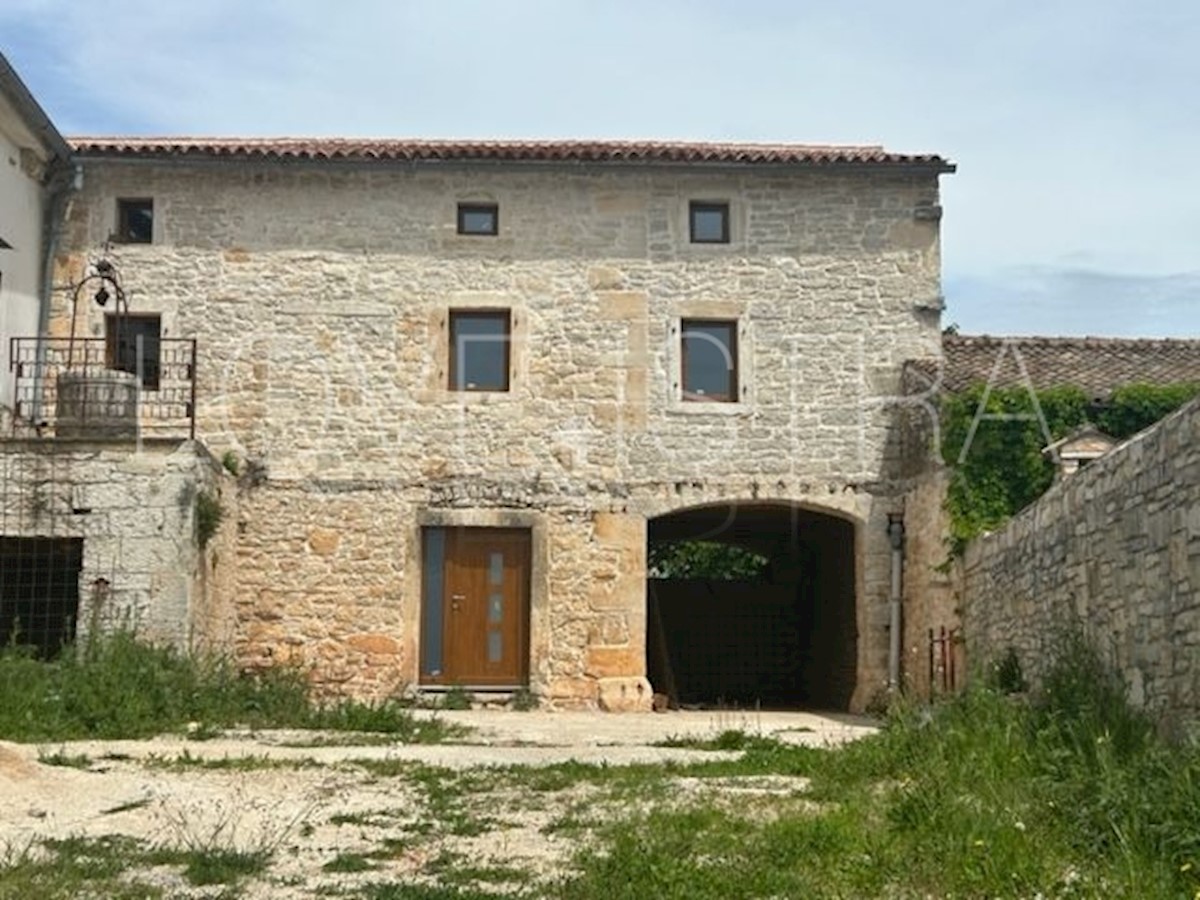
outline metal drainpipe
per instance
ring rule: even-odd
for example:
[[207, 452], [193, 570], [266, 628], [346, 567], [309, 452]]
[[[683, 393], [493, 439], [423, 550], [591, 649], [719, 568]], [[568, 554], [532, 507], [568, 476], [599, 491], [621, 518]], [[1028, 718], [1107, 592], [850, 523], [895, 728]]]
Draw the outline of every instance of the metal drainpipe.
[[83, 166], [75, 163], [62, 166], [50, 176], [47, 186], [48, 199], [43, 234], [44, 253], [41, 262], [41, 290], [37, 339], [37, 361], [31, 413], [32, 422], [38, 422], [41, 418], [41, 406], [43, 395], [42, 379], [45, 367], [46, 346], [44, 341], [48, 333], [53, 291], [54, 262], [72, 203], [72, 195], [83, 187]]
[[902, 620], [901, 616], [903, 556], [905, 531], [902, 514], [888, 514], [888, 534], [891, 546], [891, 569], [889, 611], [889, 647], [888, 670], [888, 690], [893, 693], [900, 688], [900, 668]]

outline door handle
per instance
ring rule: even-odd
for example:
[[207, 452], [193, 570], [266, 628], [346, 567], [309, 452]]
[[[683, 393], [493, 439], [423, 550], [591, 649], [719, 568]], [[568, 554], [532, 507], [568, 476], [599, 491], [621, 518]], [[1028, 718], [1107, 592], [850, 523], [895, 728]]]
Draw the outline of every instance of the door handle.
[[459, 594], [452, 594], [450, 599], [451, 599], [452, 612], [458, 612], [460, 609], [460, 603], [466, 599], [465, 595]]

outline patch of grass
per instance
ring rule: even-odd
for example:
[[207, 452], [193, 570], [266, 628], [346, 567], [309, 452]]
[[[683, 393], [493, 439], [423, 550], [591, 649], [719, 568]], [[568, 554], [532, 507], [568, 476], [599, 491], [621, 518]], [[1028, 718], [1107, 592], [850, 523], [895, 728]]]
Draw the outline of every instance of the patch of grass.
[[719, 760], [675, 769], [691, 776], [802, 775], [812, 779], [806, 805], [719, 804], [709, 798], [680, 806], [654, 808], [607, 824], [574, 860], [578, 873], [554, 887], [559, 898], [658, 898], [915, 896], [1124, 898], [1193, 897], [1200, 888], [1200, 746], [1171, 746], [1158, 738], [1146, 719], [1129, 708], [1120, 679], [1078, 637], [1065, 641], [1040, 693], [1031, 700], [1016, 699], [991, 686], [979, 686], [931, 710], [898, 708], [881, 733], [834, 751], [753, 742], [738, 760]]
[[377, 869], [378, 865], [363, 855], [351, 853], [341, 853], [322, 866], [323, 871], [334, 873], [355, 873]]
[[540, 704], [537, 695], [532, 690], [527, 687], [522, 686], [513, 692], [508, 705], [515, 711], [523, 712], [532, 711], [538, 709]]
[[441, 697], [440, 708], [450, 710], [470, 710], [472, 707], [472, 698], [470, 694], [460, 686], [454, 685], [449, 688]]
[[781, 746], [780, 742], [774, 738], [751, 734], [739, 729], [728, 729], [713, 738], [700, 738], [688, 736], [672, 736], [654, 745], [659, 747], [693, 749], [715, 751], [743, 751], [753, 749], [771, 749]]
[[[280, 742], [278, 746], [297, 749], [308, 749], [326, 747], [378, 746], [392, 744], [398, 742], [394, 738], [386, 734], [376, 734], [356, 732], [327, 734], [317, 733], [298, 739]], [[445, 736], [450, 737], [452, 732], [446, 732]], [[414, 741], [419, 744], [425, 741]]]
[[441, 873], [440, 882], [444, 885], [476, 886], [480, 884], [490, 884], [495, 885], [520, 883], [529, 880], [529, 872], [510, 866], [479, 866], [459, 865]]
[[442, 833], [465, 837], [478, 836], [495, 828], [500, 822], [469, 801], [479, 794], [473, 790], [470, 776], [449, 770], [426, 766], [421, 766], [413, 771], [411, 779], [421, 789], [426, 807], [426, 818], [433, 822]]
[[153, 645], [128, 632], [118, 632], [68, 647], [53, 661], [36, 660], [28, 649], [13, 645], [0, 650], [0, 738], [24, 742], [98, 738], [140, 738], [166, 732], [186, 731], [190, 726], [196, 739], [212, 736], [227, 727], [300, 728], [385, 734], [404, 743], [432, 743], [463, 735], [468, 729], [427, 718], [418, 718], [395, 702], [367, 703], [352, 701], [320, 705], [312, 700], [302, 671], [282, 667], [255, 673], [240, 672], [225, 657], [184, 654], [173, 648]]
[[383, 827], [390, 824], [397, 814], [388, 810], [377, 810], [368, 812], [350, 813], [340, 813], [332, 815], [329, 819], [329, 824], [337, 826], [350, 825], [365, 827]]
[[163, 846], [144, 851], [138, 860], [141, 864], [163, 866], [182, 866], [182, 876], [193, 886], [234, 885], [245, 879], [265, 872], [274, 853], [261, 847], [246, 851], [214, 844], [210, 846]]
[[186, 851], [183, 858], [184, 866], [183, 875], [190, 883], [197, 886], [220, 884], [233, 884], [245, 878], [262, 873], [266, 868], [270, 860], [270, 855], [262, 851], [240, 851], [227, 848], [211, 849], [195, 849]]
[[386, 860], [398, 858], [418, 844], [414, 839], [406, 837], [401, 838], [395, 837], [386, 837], [380, 842], [380, 846], [366, 855], [369, 859]]
[[53, 753], [39, 752], [38, 761], [45, 765], [75, 768], [83, 770], [87, 770], [91, 768], [93, 760], [85, 754], [67, 754], [63, 748]]
[[217, 758], [209, 758], [193, 755], [185, 748], [182, 753], [175, 756], [150, 755], [142, 760], [142, 765], [148, 768], [175, 771], [200, 770], [253, 772], [254, 771], [290, 769], [304, 769], [321, 767], [320, 763], [310, 757], [298, 758], [288, 758], [274, 757], [264, 754], [255, 754], [243, 756], [224, 756]]
[[367, 900], [511, 900], [522, 895], [511, 892], [497, 893], [472, 888], [406, 883], [384, 883], [369, 886], [360, 896]]
[[0, 851], [0, 900], [24, 900], [35, 897], [43, 900], [74, 900], [79, 897], [104, 897], [116, 900], [148, 900], [162, 896], [161, 889], [125, 877], [127, 872], [140, 858], [140, 845], [132, 837], [104, 836], [97, 838], [73, 837], [44, 843], [39, 847], [30, 842], [19, 848], [9, 845]]

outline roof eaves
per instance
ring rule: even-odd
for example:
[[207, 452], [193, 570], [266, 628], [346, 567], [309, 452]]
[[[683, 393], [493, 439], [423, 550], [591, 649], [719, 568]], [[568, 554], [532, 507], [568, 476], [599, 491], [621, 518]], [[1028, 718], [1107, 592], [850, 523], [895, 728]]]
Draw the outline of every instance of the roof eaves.
[[954, 172], [956, 165], [935, 155], [909, 155], [890, 153], [879, 147], [839, 147], [835, 146], [576, 141], [544, 142], [359, 140], [345, 139], [247, 139], [82, 137], [73, 139], [77, 155], [88, 160], [177, 159], [234, 159], [271, 161], [354, 162], [388, 161], [413, 164], [464, 163], [611, 165], [659, 165], [841, 168], [932, 171], [937, 174]]
[[61, 134], [3, 54], [0, 52], [0, 90], [11, 100], [18, 112], [25, 120], [52, 155], [63, 161], [70, 159], [72, 155], [72, 148]]

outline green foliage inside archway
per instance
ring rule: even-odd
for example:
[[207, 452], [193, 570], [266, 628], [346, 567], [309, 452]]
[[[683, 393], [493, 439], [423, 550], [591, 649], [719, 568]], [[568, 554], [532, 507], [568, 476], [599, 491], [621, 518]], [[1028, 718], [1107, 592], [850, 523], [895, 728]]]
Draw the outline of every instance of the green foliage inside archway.
[[767, 576], [770, 562], [768, 558], [737, 546], [710, 541], [680, 541], [651, 543], [649, 547], [648, 564], [649, 577], [655, 579], [697, 579], [743, 581], [764, 580]]

